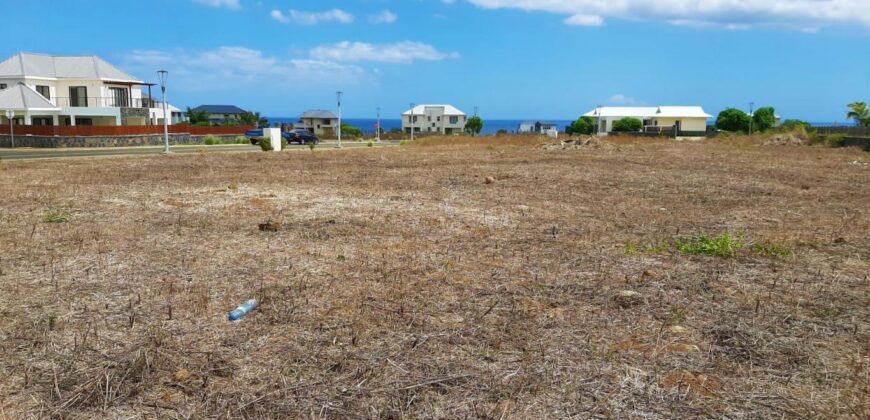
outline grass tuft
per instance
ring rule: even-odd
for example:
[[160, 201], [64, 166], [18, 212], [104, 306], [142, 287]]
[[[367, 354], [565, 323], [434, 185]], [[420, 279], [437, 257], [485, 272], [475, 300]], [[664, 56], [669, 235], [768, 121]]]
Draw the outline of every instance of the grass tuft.
[[708, 255], [728, 258], [733, 257], [744, 247], [743, 238], [743, 234], [739, 234], [735, 236], [728, 234], [724, 234], [717, 236], [712, 236], [704, 235], [687, 238], [679, 238], [674, 241], [674, 248], [681, 253], [695, 255]]
[[66, 223], [70, 221], [71, 215], [68, 211], [64, 210], [51, 209], [42, 214], [42, 221], [45, 223]]

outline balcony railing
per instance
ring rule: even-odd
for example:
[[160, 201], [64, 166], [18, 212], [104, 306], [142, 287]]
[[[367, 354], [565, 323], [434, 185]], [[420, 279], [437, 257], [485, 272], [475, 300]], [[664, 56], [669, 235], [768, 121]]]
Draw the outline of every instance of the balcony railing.
[[153, 101], [146, 99], [138, 99], [119, 97], [56, 97], [49, 100], [59, 107], [88, 107], [135, 108], [149, 108]]

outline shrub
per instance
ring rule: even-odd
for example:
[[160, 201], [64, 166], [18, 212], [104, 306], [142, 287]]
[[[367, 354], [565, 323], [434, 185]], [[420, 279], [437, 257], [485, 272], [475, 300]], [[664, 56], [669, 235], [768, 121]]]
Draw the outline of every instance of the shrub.
[[375, 144], [371, 141], [370, 140], [367, 144], [367, 147], [373, 147], [374, 145]]
[[218, 138], [212, 135], [209, 135], [204, 138], [203, 143], [206, 145], [212, 145], [219, 144], [219, 142], [220, 142]]
[[617, 132], [637, 132], [643, 130], [643, 123], [640, 119], [628, 117], [625, 117], [614, 122], [612, 127], [612, 131]]
[[733, 132], [748, 132], [750, 119], [748, 115], [741, 110], [734, 108], [729, 108], [720, 112], [717, 118], [715, 125], [716, 128], [721, 130]]
[[586, 116], [581, 117], [570, 125], [566, 127], [566, 134], [578, 134], [585, 135], [592, 134], [594, 130], [595, 126], [595, 122], [593, 118]]
[[343, 137], [353, 138], [357, 138], [362, 136], [362, 131], [358, 128], [346, 123], [341, 123], [341, 132]]
[[810, 124], [804, 121], [795, 119], [789, 119], [782, 122], [780, 128], [785, 131], [790, 131], [802, 128], [806, 130], [810, 128]]
[[743, 235], [739, 234], [734, 237], [728, 234], [712, 237], [705, 235], [682, 239], [678, 239], [674, 242], [674, 246], [679, 252], [687, 254], [703, 254], [724, 257], [731, 257], [735, 256], [737, 252], [743, 248]]
[[267, 137], [263, 137], [259, 139], [259, 144], [262, 150], [266, 152], [274, 150], [273, 149], [271, 143], [271, 139]]
[[237, 144], [250, 144], [250, 140], [247, 138], [243, 136], [238, 136], [240, 137], [236, 137], [235, 142]]
[[45, 223], [65, 223], [69, 222], [71, 216], [69, 212], [65, 210], [58, 210], [52, 209], [45, 212], [42, 216], [42, 221]]
[[752, 250], [759, 254], [766, 256], [772, 256], [784, 258], [789, 258], [793, 256], [793, 251], [783, 246], [775, 244], [767, 243], [756, 243], [752, 245]]
[[845, 138], [845, 134], [839, 133], [831, 134], [825, 137], [825, 142], [830, 146], [838, 147], [843, 145]]
[[308, 142], [307, 144], [309, 148], [309, 150], [313, 152], [316, 146], [316, 143], [314, 142]]
[[775, 125], [775, 111], [773, 107], [762, 107], [754, 112], [752, 118], [752, 131], [763, 132], [769, 130]]
[[405, 140], [402, 140], [399, 142], [399, 146], [405, 146], [409, 144], [409, 141]]

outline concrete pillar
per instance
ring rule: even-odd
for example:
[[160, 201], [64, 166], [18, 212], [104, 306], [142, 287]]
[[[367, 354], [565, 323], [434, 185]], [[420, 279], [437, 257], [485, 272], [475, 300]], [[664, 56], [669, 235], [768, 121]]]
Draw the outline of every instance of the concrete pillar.
[[273, 151], [281, 151], [282, 141], [282, 136], [280, 128], [263, 128], [263, 134], [265, 138], [268, 138], [271, 143]]
[[27, 125], [31, 125], [32, 119], [31, 121], [31, 116], [29, 112], [25, 111], [24, 116], [24, 124]]
[[70, 126], [76, 126], [76, 116], [74, 115], [69, 115], [70, 121]]
[[53, 114], [52, 119], [53, 126], [58, 126], [59, 124], [59, 117], [58, 115], [54, 115]]

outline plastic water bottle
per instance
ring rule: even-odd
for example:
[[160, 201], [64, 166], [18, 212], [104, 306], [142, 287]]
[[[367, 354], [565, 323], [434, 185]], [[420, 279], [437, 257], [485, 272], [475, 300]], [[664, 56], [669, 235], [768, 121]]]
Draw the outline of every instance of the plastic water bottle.
[[228, 318], [229, 321], [236, 321], [240, 319], [255, 309], [258, 305], [257, 299], [250, 299], [229, 313]]

